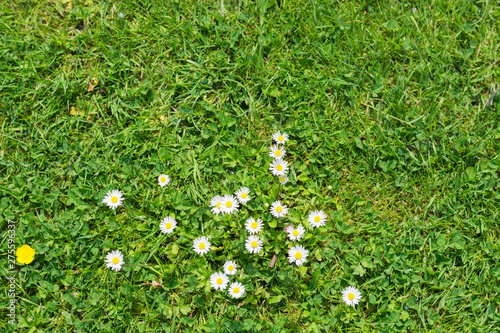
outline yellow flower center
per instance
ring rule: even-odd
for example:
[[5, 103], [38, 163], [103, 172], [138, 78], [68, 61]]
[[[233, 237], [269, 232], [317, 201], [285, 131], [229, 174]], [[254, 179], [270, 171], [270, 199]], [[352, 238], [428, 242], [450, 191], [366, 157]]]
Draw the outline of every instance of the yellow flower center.
[[242, 193], [241, 196], [244, 200], [247, 196], [247, 194], [246, 193]]
[[282, 211], [282, 207], [278, 206], [277, 208], [276, 206], [276, 212], [281, 213]]
[[284, 182], [285, 181], [285, 177], [280, 177], [280, 182]]
[[226, 203], [226, 207], [230, 208], [232, 206], [232, 202], [231, 201], [227, 201]]
[[216, 280], [217, 284], [220, 284], [218, 285], [222, 284], [223, 281], [222, 278], [219, 278]]
[[165, 182], [166, 180], [166, 178], [165, 177], [161, 177], [160, 181], [161, 179], [161, 182]]
[[233, 293], [237, 294], [238, 292], [239, 294], [239, 290], [240, 291], [238, 287], [236, 287], [233, 289]]
[[229, 267], [228, 265], [228, 270], [231, 271], [235, 270], [234, 269], [234, 266], [230, 265]]
[[115, 264], [118, 264], [119, 262], [119, 258], [118, 257], [114, 257], [112, 261], [114, 265]]
[[169, 229], [173, 226], [172, 225], [171, 223], [166, 223], [166, 228]]
[[253, 222], [251, 225], [251, 226], [252, 229], [256, 229], [258, 227], [258, 223], [257, 222]]
[[284, 140], [283, 136], [280, 135], [278, 138], [278, 141], [283, 141]]
[[259, 245], [258, 244], [256, 241], [252, 241], [251, 244], [252, 247], [255, 248]]
[[277, 165], [276, 169], [279, 171], [282, 171], [283, 167], [282, 165]]
[[115, 203], [118, 201], [118, 197], [117, 196], [113, 196], [111, 199], [112, 202]]
[[355, 297], [356, 296], [352, 293], [349, 293], [348, 295], [348, 299], [353, 300]]
[[318, 216], [317, 215], [314, 219], [315, 222], [319, 222], [321, 218]]
[[205, 244], [204, 243], [200, 243], [199, 246], [199, 248], [203, 250], [205, 248]]
[[276, 156], [280, 156], [281, 155], [281, 151], [280, 150], [276, 150], [275, 153]]
[[292, 236], [298, 236], [299, 234], [298, 230], [294, 230], [292, 234], [294, 235]]
[[297, 259], [301, 259], [302, 255], [300, 252], [298, 252], [295, 254], [295, 258]]
[[221, 207], [220, 208], [221, 203], [219, 201], [216, 205], [216, 206], [219, 210]]

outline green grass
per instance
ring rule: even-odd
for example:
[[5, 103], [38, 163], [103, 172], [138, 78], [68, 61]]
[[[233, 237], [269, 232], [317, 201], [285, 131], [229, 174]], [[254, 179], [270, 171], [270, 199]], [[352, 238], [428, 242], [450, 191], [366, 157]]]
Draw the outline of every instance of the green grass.
[[[1, 242], [2, 276], [7, 275], [7, 220], [16, 222], [16, 245], [31, 244], [37, 253], [33, 263], [17, 267], [17, 327], [19, 332], [264, 332], [499, 332], [500, 323], [500, 177], [500, 96], [492, 97], [500, 78], [500, 7], [496, 1], [262, 1], [224, 1], [224, 16], [219, 1], [18, 1], [0, 2], [0, 224], [5, 232]], [[304, 222], [311, 209], [323, 209], [329, 216], [327, 227], [308, 231], [309, 237], [301, 243], [311, 251], [309, 260], [301, 269], [288, 264], [285, 255], [290, 242], [282, 243], [284, 222], [274, 223], [265, 205], [278, 197], [292, 209], [287, 222]], [[208, 277], [230, 257], [240, 264], [248, 294], [236, 302], [208, 287]], [[291, 165], [290, 182], [281, 189], [268, 171], [270, 137], [278, 128], [290, 134], [287, 159]], [[214, 194], [234, 193], [241, 185], [250, 187], [254, 199], [234, 217], [213, 217], [207, 203]], [[251, 215], [265, 219], [265, 251], [257, 257], [244, 252], [242, 223]], [[130, 265], [114, 273], [103, 264], [106, 252], [119, 248]], [[340, 292], [349, 285], [358, 286], [364, 297], [355, 310], [342, 304]], [[191, 249], [193, 238], [210, 234], [217, 249], [200, 258]], [[126, 198], [124, 207], [111, 211], [101, 203], [105, 192], [121, 188]], [[161, 235], [157, 224], [169, 214], [181, 223], [172, 236]], [[0, 330], [9, 332], [7, 309], [7, 285], [2, 289]], [[160, 172], [170, 174], [173, 184], [162, 190], [155, 181]], [[275, 267], [267, 267], [275, 251], [279, 253]], [[153, 280], [163, 284], [163, 288], [148, 286]]]

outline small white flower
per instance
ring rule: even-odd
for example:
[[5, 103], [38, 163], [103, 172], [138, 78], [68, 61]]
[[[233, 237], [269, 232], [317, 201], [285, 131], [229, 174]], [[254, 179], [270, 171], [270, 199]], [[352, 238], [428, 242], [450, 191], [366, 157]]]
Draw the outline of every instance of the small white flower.
[[348, 305], [353, 307], [358, 304], [361, 299], [361, 293], [357, 288], [350, 286], [346, 288], [345, 288], [342, 293], [342, 300]]
[[238, 282], [233, 282], [230, 286], [228, 290], [229, 295], [234, 298], [239, 298], [243, 296], [245, 292], [245, 288], [244, 285]]
[[105, 197], [102, 202], [108, 205], [108, 207], [112, 208], [113, 210], [119, 206], [123, 204], [122, 203], [124, 199], [120, 190], [114, 190], [112, 191], [108, 191], [107, 195]]
[[287, 228], [288, 238], [293, 241], [297, 241], [301, 239], [303, 236], [305, 232], [305, 228], [300, 225], [295, 228]]
[[246, 241], [245, 247], [247, 251], [248, 251], [251, 253], [258, 253], [260, 252], [262, 248], [262, 244], [263, 244], [259, 237], [255, 235], [250, 235]]
[[227, 261], [223, 266], [225, 274], [230, 275], [235, 275], [237, 271], [237, 266], [235, 262], [231, 261]]
[[289, 181], [289, 177], [285, 175], [284, 176], [280, 176], [279, 179], [280, 184], [284, 185], [285, 184]]
[[175, 228], [176, 228], [177, 224], [176, 220], [173, 218], [169, 216], [170, 217], [165, 217], [160, 224], [160, 230], [164, 233], [172, 233]]
[[308, 218], [309, 223], [314, 227], [316, 227], [318, 228], [325, 225], [327, 216], [322, 210], [318, 210], [311, 212]]
[[158, 177], [158, 182], [161, 187], [163, 187], [169, 184], [170, 182], [170, 177], [167, 175], [163, 174]]
[[249, 231], [250, 234], [255, 234], [261, 231], [262, 229], [263, 222], [259, 217], [256, 221], [254, 218], [250, 217], [251, 218], [247, 219], [245, 226], [247, 231]]
[[288, 140], [288, 136], [287, 134], [283, 132], [282, 135], [280, 131], [277, 131], [277, 132], [273, 134], [273, 140], [278, 144], [286, 144], [284, 143]]
[[309, 251], [304, 248], [303, 246], [299, 245], [290, 248], [289, 253], [288, 251], [289, 261], [291, 263], [296, 263], [297, 266], [300, 266], [306, 261]]
[[235, 197], [231, 195], [225, 195], [222, 197], [222, 201], [221, 210], [223, 214], [226, 213], [231, 214], [235, 211], [237, 211], [239, 207], [239, 203]]
[[211, 244], [205, 236], [203, 236], [196, 238], [193, 242], [193, 248], [196, 253], [200, 255], [203, 255], [209, 252]]
[[210, 207], [212, 207], [211, 212], [212, 210], [213, 214], [217, 215], [222, 212], [222, 197], [219, 195], [217, 195], [213, 197], [210, 202]]
[[274, 201], [270, 209], [270, 213], [276, 218], [283, 217], [288, 213], [288, 209], [286, 206], [282, 205], [280, 201]]
[[286, 150], [278, 145], [274, 145], [270, 147], [270, 149], [269, 156], [275, 159], [282, 158], [284, 158], [286, 154]]
[[217, 290], [223, 290], [226, 288], [229, 281], [228, 277], [224, 273], [218, 272], [211, 274], [210, 279], [211, 287], [212, 287]]
[[116, 271], [121, 270], [121, 266], [124, 264], [123, 255], [119, 250], [109, 252], [106, 257], [106, 263], [107, 267], [111, 268], [111, 270], [115, 270]]
[[246, 187], [242, 187], [242, 188], [238, 190], [235, 194], [238, 200], [241, 204], [244, 204], [250, 200], [249, 194], [250, 190]]
[[270, 164], [269, 170], [271, 171], [274, 176], [285, 176], [288, 170], [288, 163], [282, 159], [280, 158], [278, 159], [274, 159]]

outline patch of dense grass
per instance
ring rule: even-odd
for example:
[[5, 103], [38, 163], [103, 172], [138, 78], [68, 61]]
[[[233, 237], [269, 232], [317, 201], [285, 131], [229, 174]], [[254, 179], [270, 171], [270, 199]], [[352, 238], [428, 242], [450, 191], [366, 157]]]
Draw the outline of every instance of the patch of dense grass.
[[[500, 323], [499, 170], [499, 97], [493, 97], [499, 81], [499, 5], [492, 1], [260, 1], [201, 2], [195, 1], [141, 1], [99, 2], [91, 1], [18, 1], [0, 3], [0, 102], [2, 127], [0, 135], [0, 222], [6, 231], [8, 219], [15, 221], [17, 246], [29, 243], [37, 253], [33, 264], [18, 267], [18, 331], [47, 332], [73, 329], [78, 332], [243, 331], [494, 332]], [[309, 230], [305, 242], [311, 257], [301, 269], [287, 263], [283, 227], [287, 223], [304, 223], [311, 209], [323, 209], [330, 217], [326, 228]], [[231, 257], [241, 265], [248, 294], [238, 302], [210, 289], [207, 278]], [[290, 182], [281, 189], [268, 171], [270, 136], [277, 128], [290, 134], [287, 160], [291, 163]], [[234, 193], [240, 186], [250, 187], [254, 199], [235, 217], [213, 217], [207, 203], [214, 194]], [[242, 224], [250, 216], [261, 216], [266, 223], [263, 255], [251, 256], [245, 252]], [[340, 291], [348, 285], [356, 285], [363, 293], [362, 303], [353, 310], [341, 303]], [[113, 249], [121, 249], [129, 266], [117, 273], [105, 268], [104, 255]], [[212, 236], [216, 250], [201, 258], [192, 252], [192, 239], [203, 234]], [[265, 205], [279, 198], [292, 209], [286, 223], [271, 218]], [[111, 212], [100, 202], [109, 189], [123, 190], [126, 206]], [[161, 218], [172, 214], [181, 224], [174, 234], [166, 237], [157, 229]], [[157, 175], [167, 172], [174, 181], [164, 190], [156, 184]], [[13, 330], [5, 321], [8, 298], [2, 298], [1, 330]], [[7, 258], [7, 237], [2, 237], [1, 256]], [[267, 266], [276, 251], [278, 259], [274, 267]], [[153, 280], [163, 284], [163, 288], [148, 286]], [[3, 259], [2, 274], [9, 269]]]

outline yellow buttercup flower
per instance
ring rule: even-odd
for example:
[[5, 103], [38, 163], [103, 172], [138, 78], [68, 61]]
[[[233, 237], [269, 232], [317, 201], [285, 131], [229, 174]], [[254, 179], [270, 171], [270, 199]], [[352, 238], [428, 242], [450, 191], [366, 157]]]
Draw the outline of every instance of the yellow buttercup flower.
[[23, 245], [23, 246], [17, 249], [16, 252], [16, 261], [22, 264], [30, 264], [34, 259], [35, 252], [33, 248], [32, 248], [28, 245]]

